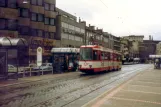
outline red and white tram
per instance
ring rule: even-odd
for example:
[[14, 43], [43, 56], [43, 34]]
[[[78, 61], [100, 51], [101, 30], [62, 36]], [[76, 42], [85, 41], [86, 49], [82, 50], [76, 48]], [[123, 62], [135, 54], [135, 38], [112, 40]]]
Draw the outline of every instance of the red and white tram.
[[81, 46], [80, 49], [80, 53], [79, 66], [79, 70], [82, 72], [89, 73], [93, 73], [105, 71], [116, 70], [120, 70], [122, 66], [121, 55], [120, 53], [114, 50], [102, 47], [103, 46], [93, 45], [84, 45], [86, 46]]

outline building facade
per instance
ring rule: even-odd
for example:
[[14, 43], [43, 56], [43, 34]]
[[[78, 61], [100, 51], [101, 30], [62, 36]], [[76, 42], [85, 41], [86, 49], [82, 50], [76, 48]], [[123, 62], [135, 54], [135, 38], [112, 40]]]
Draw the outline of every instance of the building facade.
[[61, 47], [74, 47], [79, 48], [82, 44], [83, 46], [84, 40], [83, 42], [85, 35], [85, 28], [86, 22], [84, 22], [79, 19], [79, 22], [77, 22], [77, 17], [70, 14], [58, 8], [56, 10], [58, 14], [57, 17], [57, 29], [56, 38], [57, 40], [61, 40]]
[[157, 55], [161, 55], [161, 42], [159, 42], [156, 46], [156, 53]]
[[56, 46], [55, 36], [56, 30], [55, 22], [56, 18], [56, 10], [55, 8], [56, 4], [56, 0], [0, 0], [0, 21], [1, 25], [0, 30], [0, 36], [4, 36], [9, 37], [7, 36], [14, 38], [23, 38], [27, 40], [29, 44], [29, 54], [30, 62], [36, 62], [36, 51], [38, 47], [42, 47], [43, 49], [43, 61], [49, 60], [51, 55], [51, 51], [50, 53], [52, 47]]
[[132, 35], [128, 36], [125, 36], [122, 38], [127, 39], [130, 41], [134, 41], [143, 42], [144, 36], [142, 35]]
[[149, 59], [149, 55], [155, 55], [156, 53], [156, 47], [157, 45], [160, 41], [149, 40], [145, 40], [141, 43], [140, 44], [139, 48], [140, 46], [140, 57], [142, 61], [143, 62], [147, 61]]
[[113, 42], [114, 40], [113, 45], [113, 49], [118, 51], [121, 52], [121, 44], [120, 37], [113, 36]]

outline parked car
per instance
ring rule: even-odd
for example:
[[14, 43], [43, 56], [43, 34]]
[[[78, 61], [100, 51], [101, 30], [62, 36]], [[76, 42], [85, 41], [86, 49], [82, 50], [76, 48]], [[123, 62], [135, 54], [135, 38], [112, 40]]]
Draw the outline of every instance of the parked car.
[[39, 67], [34, 67], [33, 70], [41, 70], [48, 71], [52, 71], [53, 68], [52, 63], [44, 63]]
[[[8, 64], [8, 72], [17, 72], [17, 67], [16, 67], [13, 65]], [[22, 67], [18, 67], [18, 72], [23, 72], [24, 70], [24, 68]]]

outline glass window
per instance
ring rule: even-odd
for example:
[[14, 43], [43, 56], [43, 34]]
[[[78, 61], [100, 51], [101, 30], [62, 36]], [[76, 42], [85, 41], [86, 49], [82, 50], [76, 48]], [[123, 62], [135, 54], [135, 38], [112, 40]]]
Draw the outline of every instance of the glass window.
[[39, 6], [42, 6], [43, 4], [43, 0], [37, 0]]
[[93, 60], [98, 60], [98, 55], [96, 50], [94, 50], [93, 53]]
[[11, 30], [17, 30], [17, 26], [18, 24], [17, 20], [8, 20], [8, 29]]
[[49, 32], [45, 32], [45, 38], [49, 38]]
[[6, 28], [6, 20], [4, 19], [0, 19], [0, 25], [1, 23], [0, 28], [1, 30]]
[[92, 55], [93, 57], [92, 52], [92, 48], [80, 48], [80, 60], [92, 60]]
[[29, 27], [27, 26], [19, 26], [19, 29], [18, 30], [20, 35], [28, 35], [29, 33]]
[[19, 9], [20, 15], [20, 17], [27, 17], [25, 18], [29, 17], [29, 10], [27, 9], [21, 8]]
[[50, 10], [53, 11], [55, 10], [55, 5], [51, 4], [50, 6]]
[[52, 17], [50, 20], [50, 25], [56, 25], [54, 23], [54, 19]]
[[6, 0], [0, 0], [0, 5], [1, 7], [5, 7], [6, 5]]
[[62, 38], [67, 39], [68, 39], [69, 35], [68, 37], [68, 34], [62, 33], [61, 37], [62, 35]]
[[38, 30], [38, 36], [42, 37], [43, 35], [43, 31], [42, 30]]
[[32, 21], [36, 21], [37, 19], [37, 14], [35, 13], [31, 13], [31, 19]]
[[37, 34], [38, 34], [36, 29], [31, 29], [31, 36], [37, 36]]
[[13, 8], [17, 8], [17, 0], [8, 0], [8, 7]]
[[38, 14], [38, 21], [43, 22], [44, 18], [43, 14]]
[[46, 2], [44, 8], [45, 6], [45, 10], [49, 10], [49, 4], [47, 3]]
[[37, 0], [31, 0], [31, 4], [36, 5], [37, 4]]
[[49, 18], [45, 18], [45, 24], [49, 25]]
[[53, 39], [54, 39], [54, 33], [52, 31], [50, 34], [50, 38]]

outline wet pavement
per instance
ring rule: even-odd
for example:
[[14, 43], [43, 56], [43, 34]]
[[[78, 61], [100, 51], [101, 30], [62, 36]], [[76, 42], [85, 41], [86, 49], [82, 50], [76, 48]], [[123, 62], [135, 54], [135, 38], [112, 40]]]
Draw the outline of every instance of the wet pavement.
[[4, 86], [6, 87], [0, 87], [0, 106], [3, 107], [74, 107], [78, 107], [83, 105], [106, 91], [111, 89], [117, 86], [130, 78], [136, 74], [145, 70], [153, 66], [149, 65], [143, 65], [139, 64], [137, 65], [124, 65], [121, 71], [117, 71], [113, 72], [103, 73], [95, 75], [90, 75], [84, 74], [80, 72], [76, 72], [69, 75], [60, 76], [53, 78], [44, 79], [30, 82], [22, 83], [14, 85]]

